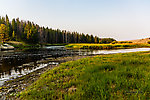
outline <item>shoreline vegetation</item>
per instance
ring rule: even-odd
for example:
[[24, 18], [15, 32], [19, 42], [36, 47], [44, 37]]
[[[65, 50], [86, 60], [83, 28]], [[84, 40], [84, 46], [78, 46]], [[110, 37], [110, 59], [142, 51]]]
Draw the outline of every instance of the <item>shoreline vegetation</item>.
[[102, 44], [86, 43], [74, 43], [66, 44], [68, 43], [54, 44], [47, 44], [49, 43], [41, 44], [27, 44], [23, 42], [11, 41], [7, 41], [9, 42], [5, 42], [15, 47], [15, 49], [19, 50], [34, 49], [38, 49], [43, 47], [44, 46], [64, 46], [69, 49], [71, 48], [72, 49], [88, 49], [101, 50], [105, 50], [118, 49], [122, 49], [135, 48], [150, 47], [150, 44], [144, 43], [146, 44], [142, 43], [121, 43], [111, 44], [113, 43], [109, 44]]
[[[66, 47], [80, 48], [87, 49], [111, 49], [128, 48], [143, 47], [147, 47], [150, 42], [147, 39], [148, 43], [147, 41], [148, 44], [131, 44], [134, 42], [130, 41], [116, 41], [115, 39], [111, 38], [100, 38], [100, 37], [87, 34], [78, 32], [73, 32], [65, 30], [55, 29], [52, 28], [39, 26], [39, 25], [33, 22], [29, 21], [25, 21], [21, 20], [18, 18], [14, 18], [11, 20], [8, 19], [10, 18], [6, 15], [5, 17], [1, 16], [0, 17], [0, 44], [10, 42], [10, 44], [19, 50], [21, 50], [33, 48], [40, 48], [44, 45], [66, 45]], [[70, 43], [80, 44], [84, 44], [86, 43], [88, 45], [81, 45], [83, 46], [75, 45], [71, 45]], [[17, 43], [16, 45], [17, 41], [21, 42], [18, 45]], [[97, 44], [98, 45], [93, 46], [93, 45], [90, 44]], [[91, 46], [86, 46], [89, 45]]]
[[66, 62], [59, 65], [59, 67], [53, 68], [53, 69], [46, 72], [40, 76], [40, 78], [25, 90], [18, 94], [17, 97], [20, 99], [34, 100], [47, 99], [74, 99], [81, 100], [86, 99], [84, 100], [98, 99], [103, 100], [103, 99], [107, 100], [126, 99], [150, 99], [150, 84], [149, 86], [150, 80], [149, 81], [150, 72], [149, 74], [150, 66], [150, 51], [146, 52], [126, 53], [125, 53], [109, 55], [99, 55], [97, 56], [84, 58], [79, 60]]
[[[9, 98], [16, 99], [16, 94], [22, 91], [29, 86], [34, 82], [40, 77], [40, 75], [50, 70], [51, 70], [56, 67], [60, 67], [57, 65], [50, 65], [48, 66], [47, 66], [41, 69], [39, 69], [33, 72], [28, 74], [21, 77], [15, 78], [17, 79], [10, 80], [5, 82], [4, 85], [0, 86], [0, 97], [1, 99], [5, 98]], [[56, 59], [44, 60], [43, 59], [43, 63], [51, 61], [51, 60], [56, 61], [60, 63], [66, 62], [69, 61], [73, 61], [84, 58], [88, 57], [92, 57], [90, 56], [73, 56], [71, 57], [60, 57]]]
[[33, 49], [38, 49], [43, 47], [44, 46], [63, 46], [68, 45], [63, 43], [61, 44], [46, 44], [48, 43], [44, 44], [28, 44], [23, 42], [11, 41], [9, 41], [5, 42], [13, 46], [13, 48], [14, 46], [16, 50], [20, 50]]
[[150, 47], [150, 44], [140, 44], [130, 43], [116, 44], [92, 44], [82, 43], [78, 44], [80, 43], [76, 43], [74, 44], [70, 44], [66, 45], [67, 48], [80, 49], [93, 49], [97, 50], [112, 49], [119, 49], [134, 48], [139, 48], [146, 47]]

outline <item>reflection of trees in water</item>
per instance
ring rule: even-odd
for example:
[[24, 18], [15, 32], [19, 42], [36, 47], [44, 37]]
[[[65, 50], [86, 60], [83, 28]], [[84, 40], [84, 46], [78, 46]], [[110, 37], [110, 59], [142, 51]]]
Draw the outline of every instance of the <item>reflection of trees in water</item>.
[[[21, 66], [23, 64], [28, 63], [32, 61], [32, 62], [38, 60], [42, 58], [38, 57], [32, 57], [26, 56], [28, 57], [21, 57], [23, 58], [19, 57], [13, 58], [3, 59], [1, 62], [0, 69], [0, 73], [6, 72], [4, 73], [11, 75], [11, 71], [12, 69], [15, 70], [16, 74], [18, 70], [21, 74], [21, 70], [24, 70], [24, 68], [18, 68], [18, 66]], [[25, 68], [30, 70], [31, 69], [33, 68], [29, 67], [26, 66]]]
[[9, 75], [10, 76], [11, 75], [20, 74], [20, 75], [28, 73], [29, 71], [35, 69], [36, 67], [37, 66], [31, 67], [30, 67], [26, 66], [28, 67], [16, 68], [5, 71], [1, 72], [0, 75], [0, 76], [4, 78], [4, 77]]
[[[29, 71], [35, 69], [37, 64], [36, 63], [37, 59], [38, 60], [44, 59], [48, 57], [53, 57], [55, 58], [63, 56], [65, 57], [66, 56], [72, 55], [76, 55], [78, 54], [72, 51], [74, 50], [49, 50], [51, 49], [47, 50], [43, 49], [44, 50], [31, 50], [20, 52], [0, 52], [1, 59], [0, 66], [0, 76], [4, 76], [4, 74], [7, 75], [11, 75], [16, 73], [20, 73], [25, 72], [25, 69]], [[23, 66], [21, 65], [26, 64], [30, 62], [34, 62], [34, 66], [24, 66], [20, 68], [17, 66]]]

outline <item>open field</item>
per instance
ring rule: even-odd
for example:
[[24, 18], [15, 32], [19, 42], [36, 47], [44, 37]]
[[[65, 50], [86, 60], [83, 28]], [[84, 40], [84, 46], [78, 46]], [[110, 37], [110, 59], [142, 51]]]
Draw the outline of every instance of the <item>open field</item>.
[[89, 44], [85, 43], [87, 44], [79, 43], [75, 43], [77, 44], [69, 44], [65, 46], [69, 48], [73, 48], [76, 49], [74, 48], [81, 49], [101, 49], [99, 50], [106, 49], [118, 49], [131, 48], [135, 48], [146, 47], [150, 47], [150, 44], [135, 44], [131, 43], [117, 44]]
[[142, 100], [146, 99], [150, 99], [150, 52], [139, 52], [135, 53], [126, 53], [122, 54], [106, 55], [101, 55], [93, 57], [85, 58], [80, 60], [67, 62], [65, 63], [60, 64], [60, 66], [55, 68], [52, 70], [48, 71], [41, 75], [41, 77], [34, 83], [24, 91], [19, 94], [18, 93], [18, 98], [23, 99], [31, 100], [60, 99], [68, 99], [85, 100], [89, 100], [94, 99], [103, 100], [105, 99], [110, 100], [115, 99], [113, 100], [128, 99], [136, 99], [134, 100], [142, 99]]

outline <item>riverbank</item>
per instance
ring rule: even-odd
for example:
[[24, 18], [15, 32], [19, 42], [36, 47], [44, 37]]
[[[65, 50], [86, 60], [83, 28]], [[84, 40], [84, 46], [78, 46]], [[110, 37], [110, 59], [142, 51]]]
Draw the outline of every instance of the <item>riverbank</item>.
[[64, 46], [69, 49], [86, 49], [101, 50], [105, 50], [118, 49], [122, 49], [137, 48], [150, 47], [150, 44], [144, 43], [124, 43], [108, 44], [101, 44], [85, 43], [77, 43], [69, 44], [65, 43], [57, 44], [46, 44], [48, 43], [42, 44], [27, 44], [23, 42], [11, 41], [6, 42], [15, 47], [15, 49], [20, 50], [36, 49], [43, 48], [41, 47], [47, 46], [45, 47], [50, 46]]
[[52, 70], [50, 70], [42, 74], [39, 79], [30, 86], [24, 91], [19, 94], [17, 98], [30, 100], [32, 99], [36, 100], [47, 99], [79, 99], [77, 100], [84, 99], [86, 100], [97, 99], [149, 99], [150, 95], [150, 84], [149, 86], [150, 80], [149, 81], [150, 72], [149, 74], [150, 66], [150, 52], [139, 52], [135, 53], [128, 53], [109, 55], [101, 55], [93, 57], [88, 58], [84, 58], [76, 61], [72, 61], [60, 64], [59, 67], [56, 67]]
[[120, 49], [135, 48], [150, 47], [150, 44], [140, 44], [130, 43], [116, 44], [92, 44], [88, 43], [90, 44], [85, 43], [87, 44], [81, 43], [77, 43], [73, 44], [69, 44], [65, 46], [68, 48], [79, 49], [90, 49], [103, 50], [110, 49], [108, 50], [113, 49]]
[[[48, 71], [53, 69], [54, 68], [58, 66], [56, 65], [49, 65], [51, 66], [47, 66], [41, 69], [35, 71], [31, 73], [24, 76], [20, 77], [16, 79], [5, 82], [5, 84], [1, 87], [0, 88], [0, 96], [2, 99], [9, 98], [16, 99], [15, 97], [18, 92], [19, 94], [19, 92], [24, 90], [25, 88], [29, 86], [39, 78], [41, 74], [42, 74]], [[69, 61], [73, 61], [79, 59], [87, 57], [90, 57], [88, 56], [75, 56], [71, 57], [60, 57], [56, 59], [53, 59], [53, 61], [57, 61], [57, 62], [61, 63]], [[48, 60], [44, 60], [43, 62], [47, 62], [50, 60], [46, 59]]]
[[11, 45], [17, 50], [21, 50], [34, 49], [38, 49], [42, 47], [42, 45], [40, 44], [27, 44], [23, 42], [11, 41], [9, 41], [5, 42]]
[[111, 44], [101, 44], [85, 43], [78, 43], [68, 44], [64, 43], [58, 44], [28, 44], [21, 42], [11, 41], [6, 42], [10, 44], [13, 46], [18, 50], [22, 50], [33, 49], [38, 49], [43, 47], [44, 46], [64, 46], [69, 49], [71, 48], [72, 49], [90, 49], [99, 50], [103, 50], [118, 49], [124, 49], [135, 48], [150, 47], [150, 44], [144, 43], [139, 44], [141, 43], [127, 43]]
[[40, 44], [28, 44], [23, 42], [11, 41], [9, 41], [5, 42], [13, 46], [14, 48], [15, 46], [15, 49], [19, 50], [23, 50], [34, 49], [38, 49], [43, 47], [44, 46], [63, 46], [68, 45], [66, 43], [56, 44], [50, 44], [46, 43]]

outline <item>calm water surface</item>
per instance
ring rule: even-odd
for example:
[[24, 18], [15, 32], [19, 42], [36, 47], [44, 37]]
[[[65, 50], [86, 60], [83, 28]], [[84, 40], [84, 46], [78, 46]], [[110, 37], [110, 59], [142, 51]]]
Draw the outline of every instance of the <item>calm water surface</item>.
[[5, 81], [14, 79], [15, 78], [20, 77], [24, 75], [28, 74], [32, 72], [45, 67], [49, 65], [56, 65], [60, 63], [59, 61], [53, 61], [55, 60], [50, 61], [50, 59], [48, 62], [44, 62], [47, 58], [51, 58], [54, 59], [60, 57], [64, 57], [78, 55], [82, 56], [83, 55], [89, 55], [106, 54], [123, 53], [129, 52], [146, 51], [150, 51], [150, 48], [139, 48], [129, 49], [111, 50], [70, 50], [66, 49], [62, 46], [51, 46], [41, 49], [35, 50], [19, 51], [13, 51], [15, 50], [9, 51], [0, 51], [0, 85], [3, 85]]

